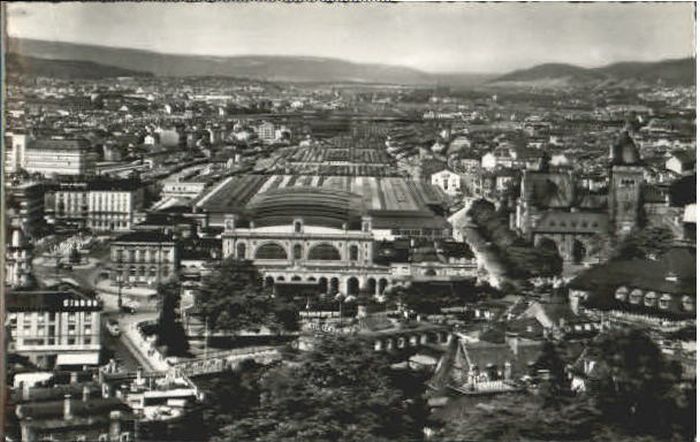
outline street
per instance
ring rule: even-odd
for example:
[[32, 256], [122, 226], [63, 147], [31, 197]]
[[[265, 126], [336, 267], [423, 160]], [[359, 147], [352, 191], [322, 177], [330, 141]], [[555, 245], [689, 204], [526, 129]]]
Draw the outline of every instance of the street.
[[506, 275], [506, 270], [500, 261], [497, 255], [490, 245], [485, 241], [470, 218], [467, 214], [469, 206], [466, 206], [450, 217], [453, 227], [457, 231], [461, 233], [462, 238], [470, 247], [476, 258], [479, 268], [483, 268], [488, 274], [488, 279], [490, 284], [495, 287], [500, 287], [502, 283], [508, 279]]

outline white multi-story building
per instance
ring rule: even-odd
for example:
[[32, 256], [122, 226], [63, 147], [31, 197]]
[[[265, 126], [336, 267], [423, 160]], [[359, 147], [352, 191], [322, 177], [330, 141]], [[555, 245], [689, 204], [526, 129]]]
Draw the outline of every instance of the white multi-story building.
[[31, 139], [25, 146], [24, 157], [20, 163], [21, 167], [31, 173], [39, 173], [45, 176], [58, 175], [94, 175], [96, 171], [96, 164], [97, 154], [92, 149], [87, 140], [81, 139], [49, 138]]
[[431, 184], [439, 188], [446, 193], [453, 196], [459, 194], [461, 191], [461, 179], [460, 175], [446, 169], [444, 169], [431, 175]]
[[28, 137], [26, 134], [14, 133], [6, 133], [4, 146], [5, 152], [5, 169], [6, 173], [13, 173], [17, 171], [21, 168], [23, 168], [24, 159]]
[[129, 180], [118, 181], [106, 180], [94, 180], [89, 182], [71, 183], [61, 183], [58, 189], [52, 192], [53, 196], [47, 199], [48, 210], [53, 210], [56, 221], [89, 228], [95, 231], [122, 231], [131, 229], [134, 222], [134, 213], [142, 208], [143, 202], [143, 188], [141, 182]]
[[275, 141], [275, 124], [268, 122], [264, 122], [255, 128], [256, 133], [259, 139], [264, 143], [270, 143]]
[[71, 291], [11, 291], [6, 294], [7, 322], [10, 334], [8, 352], [25, 356], [38, 365], [49, 368], [55, 365], [73, 365], [69, 363], [78, 360], [87, 365], [97, 365], [101, 345], [100, 332], [102, 305], [98, 300], [89, 298], [77, 292]]

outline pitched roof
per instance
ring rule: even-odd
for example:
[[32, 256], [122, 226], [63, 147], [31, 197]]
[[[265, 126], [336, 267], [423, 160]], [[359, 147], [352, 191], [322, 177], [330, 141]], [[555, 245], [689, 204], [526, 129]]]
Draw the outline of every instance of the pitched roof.
[[572, 176], [566, 173], [531, 171], [526, 171], [523, 175], [523, 198], [530, 203], [542, 208], [563, 208], [572, 207], [575, 202], [575, 183]]

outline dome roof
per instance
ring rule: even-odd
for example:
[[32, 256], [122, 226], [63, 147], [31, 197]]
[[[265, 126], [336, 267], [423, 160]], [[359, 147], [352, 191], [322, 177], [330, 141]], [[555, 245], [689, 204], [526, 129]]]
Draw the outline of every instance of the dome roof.
[[640, 155], [636, 144], [630, 135], [628, 131], [624, 131], [618, 139], [611, 149], [611, 157], [612, 165], [637, 165], [641, 163]]
[[297, 218], [302, 218], [307, 225], [311, 225], [340, 228], [345, 224], [351, 229], [360, 227], [363, 210], [363, 204], [361, 196], [347, 191], [314, 187], [299, 186], [290, 188], [276, 189], [258, 194], [248, 203], [246, 210], [248, 217], [259, 226], [284, 225], [290, 224]]

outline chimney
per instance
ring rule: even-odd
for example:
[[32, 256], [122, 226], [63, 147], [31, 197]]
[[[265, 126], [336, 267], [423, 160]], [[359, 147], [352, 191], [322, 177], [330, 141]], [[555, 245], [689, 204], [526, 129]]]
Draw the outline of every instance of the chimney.
[[88, 385], [84, 385], [82, 391], [82, 398], [83, 402], [87, 402], [89, 400], [91, 391], [90, 392], [90, 388]]
[[78, 373], [76, 372], [71, 372], [70, 377], [70, 383], [73, 384], [77, 383], [78, 381]]
[[68, 420], [72, 419], [71, 402], [71, 395], [67, 393], [64, 397], [64, 405], [63, 409], [64, 413], [64, 420]]

